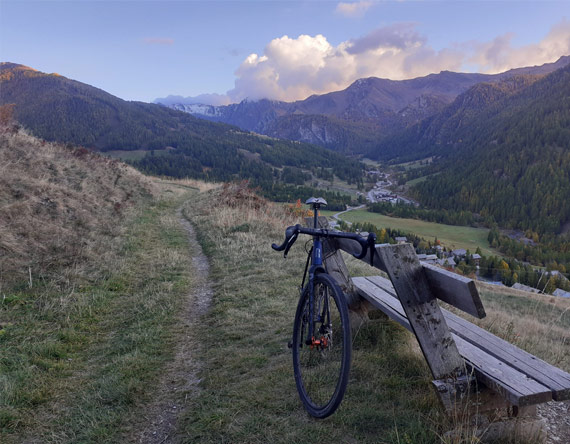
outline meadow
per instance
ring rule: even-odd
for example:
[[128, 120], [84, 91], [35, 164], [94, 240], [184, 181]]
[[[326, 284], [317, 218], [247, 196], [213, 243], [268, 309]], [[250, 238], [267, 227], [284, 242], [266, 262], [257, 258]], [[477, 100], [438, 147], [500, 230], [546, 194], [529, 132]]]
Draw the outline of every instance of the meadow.
[[443, 246], [449, 249], [456, 249], [458, 248], [469, 249], [473, 254], [479, 247], [483, 255], [499, 255], [498, 251], [491, 248], [487, 239], [489, 231], [488, 229], [459, 226], [454, 226], [413, 219], [396, 218], [376, 213], [369, 212], [365, 210], [356, 210], [345, 213], [340, 216], [343, 220], [350, 222], [368, 222], [373, 224], [380, 228], [383, 227], [390, 228], [412, 233], [431, 241], [437, 238]]

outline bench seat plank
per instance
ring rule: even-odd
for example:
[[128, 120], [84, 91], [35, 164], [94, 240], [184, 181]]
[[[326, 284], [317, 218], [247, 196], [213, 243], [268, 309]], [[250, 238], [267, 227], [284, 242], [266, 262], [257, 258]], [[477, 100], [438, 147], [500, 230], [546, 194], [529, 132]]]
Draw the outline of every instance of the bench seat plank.
[[496, 358], [507, 361], [509, 365], [515, 368], [543, 384], [553, 391], [553, 399], [560, 401], [570, 399], [570, 375], [559, 368], [555, 367], [527, 352], [475, 325], [468, 322], [456, 315], [446, 310], [442, 309], [445, 317], [450, 329], [467, 341], [477, 344], [480, 348]]
[[[559, 401], [570, 399], [570, 374], [548, 363], [504, 340], [458, 316], [442, 308], [448, 326], [453, 333], [471, 343], [475, 344], [486, 352], [539, 382], [551, 390], [553, 399]], [[389, 280], [379, 276], [368, 277], [368, 279], [396, 299], [396, 294]]]
[[[449, 327], [460, 353], [466, 361], [474, 370], [478, 379], [491, 388], [500, 393], [514, 405], [521, 406], [545, 402], [552, 399], [552, 393], [550, 389], [505, 363], [485, 352], [459, 336]], [[383, 311], [389, 316], [411, 331], [411, 326], [389, 280], [378, 276], [364, 278], [353, 278], [353, 282], [361, 295]]]

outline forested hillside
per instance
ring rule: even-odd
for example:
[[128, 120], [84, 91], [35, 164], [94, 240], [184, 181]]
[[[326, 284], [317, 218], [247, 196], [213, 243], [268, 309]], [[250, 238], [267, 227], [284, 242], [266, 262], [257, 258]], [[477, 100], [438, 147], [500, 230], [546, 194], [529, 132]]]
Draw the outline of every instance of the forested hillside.
[[534, 77], [520, 77], [498, 85], [478, 85], [459, 97], [440, 114], [406, 132], [392, 150], [402, 150], [404, 157], [437, 156], [437, 161], [422, 172], [429, 177], [415, 186], [414, 194], [423, 203], [431, 208], [455, 211], [470, 211], [479, 214], [490, 223], [497, 222], [500, 226], [534, 231], [540, 233], [558, 233], [570, 219], [570, 82], [570, 67], [568, 66], [538, 80]]
[[485, 133], [496, 114], [500, 112], [502, 108], [496, 106], [500, 101], [522, 90], [542, 77], [538, 75], [518, 75], [499, 82], [493, 83], [479, 83], [457, 97], [452, 103], [445, 107], [438, 113], [423, 120], [409, 129], [404, 129], [382, 140], [378, 145], [369, 155], [370, 157], [395, 162], [413, 160], [435, 155], [446, 156], [452, 155], [454, 151], [468, 147]]
[[39, 137], [52, 141], [67, 142], [102, 151], [119, 150], [147, 150], [147, 155], [133, 162], [136, 167], [149, 174], [228, 181], [236, 178], [249, 179], [256, 185], [267, 188], [276, 181], [289, 182], [280, 170], [285, 166], [317, 172], [324, 169], [342, 179], [352, 182], [361, 181], [362, 167], [358, 162], [317, 146], [259, 136], [226, 124], [209, 122], [160, 105], [137, 102], [127, 102], [91, 86], [54, 74], [45, 74], [21, 65], [4, 63], [0, 65], [1, 104], [15, 104], [15, 118]]

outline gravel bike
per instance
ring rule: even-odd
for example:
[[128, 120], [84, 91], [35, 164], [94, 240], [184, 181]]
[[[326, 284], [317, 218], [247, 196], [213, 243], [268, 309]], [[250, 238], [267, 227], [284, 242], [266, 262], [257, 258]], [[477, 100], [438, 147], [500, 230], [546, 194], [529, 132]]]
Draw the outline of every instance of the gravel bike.
[[[340, 238], [356, 240], [362, 247], [361, 253], [353, 255], [360, 260], [365, 256], [369, 248], [373, 257], [376, 237], [372, 232], [366, 239], [356, 233], [333, 231], [318, 227], [318, 209], [327, 204], [324, 198], [312, 198], [306, 201], [312, 208], [314, 213], [313, 228], [307, 228], [300, 225], [291, 226], [286, 229], [284, 242], [280, 245], [272, 244], [272, 248], [277, 251], [284, 251], [284, 258], [295, 242], [299, 234], [306, 234], [313, 237], [312, 247], [308, 252], [294, 323], [292, 341], [288, 344], [292, 351], [295, 381], [300, 398], [309, 414], [317, 418], [324, 418], [332, 414], [339, 406], [344, 395], [348, 381], [351, 357], [351, 333], [346, 298], [335, 281], [327, 272], [323, 263], [323, 239]], [[308, 280], [305, 284], [308, 271]]]

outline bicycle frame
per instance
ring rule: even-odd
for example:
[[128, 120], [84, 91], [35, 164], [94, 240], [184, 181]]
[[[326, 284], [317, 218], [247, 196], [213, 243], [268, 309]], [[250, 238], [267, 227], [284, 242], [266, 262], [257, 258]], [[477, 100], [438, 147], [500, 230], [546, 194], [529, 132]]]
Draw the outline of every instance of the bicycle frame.
[[[338, 238], [351, 239], [356, 241], [361, 245], [362, 249], [361, 253], [353, 256], [359, 259], [363, 258], [370, 248], [370, 262], [373, 263], [374, 251], [376, 236], [371, 232], [366, 240], [357, 233], [353, 233], [330, 231], [323, 228], [318, 228], [318, 211], [321, 204], [326, 204], [325, 200], [312, 198], [306, 203], [310, 203], [314, 211], [313, 224], [313, 228], [306, 228], [299, 225], [291, 226], [286, 229], [286, 237], [284, 242], [279, 246], [272, 243], [272, 248], [277, 251], [284, 251], [285, 258], [289, 250], [295, 242], [299, 233], [313, 236], [313, 246], [309, 255], [311, 264], [308, 269], [309, 275], [308, 285], [309, 293], [309, 329], [308, 336], [306, 341], [307, 345], [313, 345], [313, 340], [312, 336], [314, 325], [314, 300], [315, 298], [313, 285], [315, 276], [318, 272], [327, 273], [323, 263], [323, 247], [322, 238]], [[305, 270], [302, 287], [304, 283], [307, 271], [307, 266]]]
[[[313, 333], [314, 331], [314, 317], [315, 311], [314, 302], [315, 298], [314, 293], [314, 276], [318, 271], [325, 272], [326, 271], [323, 265], [323, 257], [322, 250], [323, 252], [322, 242], [320, 236], [315, 235], [313, 238], [313, 245], [311, 253], [311, 265], [308, 271], [309, 273], [308, 285], [309, 293], [309, 329], [307, 333], [307, 338], [305, 342], [306, 345], [313, 345], [314, 341]], [[317, 229], [317, 210], [315, 210], [314, 228]]]

